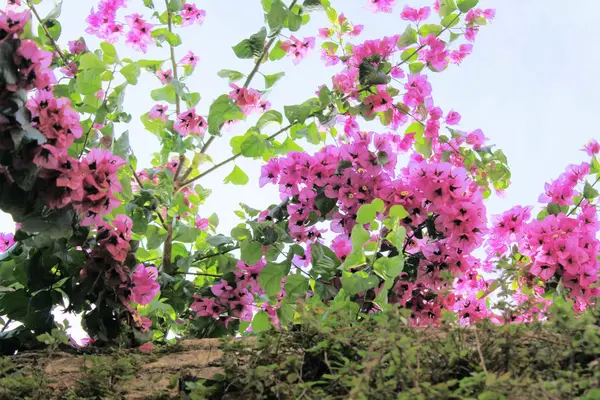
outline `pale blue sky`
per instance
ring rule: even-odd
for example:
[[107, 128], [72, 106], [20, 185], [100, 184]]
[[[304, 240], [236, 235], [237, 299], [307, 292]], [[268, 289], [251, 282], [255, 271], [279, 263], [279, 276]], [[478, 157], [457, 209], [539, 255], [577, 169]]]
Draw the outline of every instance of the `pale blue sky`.
[[[600, 11], [600, 1], [580, 0], [575, 7], [558, 0], [482, 0], [480, 6], [497, 8], [497, 17], [491, 25], [482, 29], [475, 44], [474, 54], [459, 67], [452, 67], [440, 75], [431, 75], [436, 103], [446, 111], [453, 108], [463, 115], [461, 128], [467, 130], [479, 128], [507, 154], [513, 174], [513, 183], [504, 198], [492, 198], [488, 203], [489, 213], [498, 213], [516, 204], [535, 204], [544, 182], [560, 174], [567, 164], [583, 161], [585, 155], [578, 150], [592, 137], [600, 138], [591, 122], [598, 109], [597, 95], [600, 91], [596, 69], [599, 58], [593, 40], [600, 36], [600, 25], [596, 22]], [[259, 0], [200, 0], [196, 3], [208, 13], [204, 25], [180, 29], [184, 44], [176, 49], [178, 60], [190, 49], [201, 57], [200, 64], [188, 85], [203, 96], [198, 109], [205, 115], [210, 102], [228, 89], [226, 80], [217, 77], [216, 72], [224, 68], [248, 72], [252, 66], [251, 60], [237, 60], [230, 47], [257, 30], [261, 25], [263, 16]], [[224, 234], [239, 221], [232, 212], [241, 200], [258, 209], [278, 201], [275, 187], [258, 189], [260, 161], [243, 159], [237, 163], [250, 174], [250, 183], [244, 187], [221, 184], [232, 167], [226, 167], [200, 182], [215, 191], [201, 212], [206, 216], [215, 211], [219, 213]], [[276, 85], [268, 97], [276, 109], [282, 110], [283, 105], [299, 103], [311, 96], [319, 84], [328, 83], [336, 68], [326, 68], [316, 53], [296, 67], [287, 59], [263, 66], [261, 70], [268, 73], [286, 71], [286, 77]], [[150, 154], [158, 148], [157, 140], [143, 129], [138, 117], [153, 106], [148, 91], [160, 85], [156, 78], [145, 73], [137, 87], [128, 88], [126, 105], [134, 117], [128, 128], [140, 166], [149, 166]], [[332, 0], [332, 4], [354, 22], [366, 25], [361, 40], [401, 33], [406, 25], [398, 16], [404, 3], [400, 0], [393, 14], [373, 14], [363, 8], [367, 0]], [[66, 40], [79, 36], [85, 28], [85, 18], [96, 1], [82, 0], [64, 0], [61, 45], [66, 48]], [[243, 134], [245, 125], [238, 126], [217, 140], [210, 153], [216, 162], [230, 155], [229, 137]], [[315, 36], [318, 28], [328, 26], [324, 13], [313, 13], [311, 22], [299, 32], [299, 36]], [[146, 58], [158, 59], [167, 57], [166, 47], [150, 50]], [[14, 229], [10, 218], [4, 215], [0, 219], [0, 230], [7, 231]], [[129, 0], [127, 12], [142, 11], [141, 0]], [[44, 0], [39, 11], [43, 16], [52, 5], [50, 0]], [[410, 4], [416, 6], [429, 4], [433, 1], [409, 0]], [[254, 83], [255, 88], [262, 89], [262, 77], [256, 76]], [[93, 49], [98, 46], [97, 38], [86, 38]], [[132, 55], [122, 43], [118, 48], [122, 54]], [[156, 6], [163, 6], [161, 0], [155, 0]]]
[[[600, 2], [593, 0], [579, 0], [574, 7], [563, 0], [481, 0], [481, 7], [497, 9], [497, 16], [492, 25], [482, 29], [475, 44], [474, 53], [459, 68], [453, 67], [441, 74], [432, 76], [435, 102], [447, 112], [451, 107], [463, 114], [461, 129], [470, 130], [479, 128], [506, 153], [513, 173], [513, 182], [504, 199], [495, 197], [488, 201], [489, 214], [499, 213], [517, 204], [535, 205], [545, 182], [560, 174], [568, 163], [580, 163], [586, 156], [578, 150], [592, 137], [600, 138], [592, 123], [598, 112], [600, 85], [596, 70], [600, 58], [594, 40], [600, 36], [600, 25], [596, 22], [600, 11]], [[178, 60], [190, 49], [202, 58], [196, 72], [188, 85], [203, 96], [198, 109], [205, 115], [211, 101], [228, 90], [227, 82], [216, 75], [219, 69], [232, 69], [247, 73], [252, 67], [251, 60], [237, 60], [230, 47], [259, 29], [263, 16], [259, 0], [198, 0], [196, 4], [208, 12], [204, 25], [180, 29], [184, 44], [176, 49]], [[232, 167], [226, 167], [203, 180], [203, 186], [213, 189], [213, 195], [201, 211], [204, 217], [218, 211], [222, 226], [219, 231], [226, 234], [239, 221], [233, 212], [240, 200], [258, 209], [279, 201], [275, 187], [258, 189], [258, 177], [261, 161], [241, 160], [237, 163], [250, 174], [250, 183], [244, 187], [221, 184]], [[266, 73], [285, 71], [287, 76], [273, 89], [268, 98], [279, 111], [287, 104], [297, 104], [312, 96], [319, 84], [328, 83], [336, 69], [326, 68], [315, 54], [295, 67], [288, 58], [261, 68]], [[159, 86], [158, 80], [146, 73], [137, 86], [128, 89], [126, 105], [134, 117], [128, 128], [140, 166], [148, 166], [151, 154], [159, 148], [156, 139], [143, 129], [138, 117], [153, 106], [148, 91]], [[403, 4], [401, 0], [393, 14], [374, 14], [363, 9], [367, 0], [331, 0], [332, 4], [352, 21], [366, 25], [361, 41], [404, 32], [405, 24], [399, 17]], [[63, 35], [59, 42], [65, 49], [67, 40], [80, 36], [85, 28], [85, 18], [96, 1], [84, 0], [63, 0]], [[230, 156], [229, 139], [244, 133], [245, 124], [235, 128], [216, 141], [210, 153], [216, 162]], [[328, 26], [324, 13], [314, 13], [310, 23], [299, 32], [299, 36], [315, 36], [318, 28]], [[0, 214], [0, 231], [12, 231], [14, 226], [9, 216]], [[157, 59], [167, 58], [167, 48], [150, 50], [146, 58]], [[130, 0], [126, 12], [141, 11], [141, 0]], [[44, 16], [52, 5], [50, 0], [44, 0], [39, 12]], [[409, 0], [412, 6], [430, 5], [433, 1]], [[257, 76], [253, 86], [262, 90], [262, 77]], [[90, 47], [97, 48], [98, 39], [87, 38]], [[120, 54], [133, 54], [120, 44]], [[160, 7], [163, 1], [153, 0]], [[81, 333], [77, 328], [74, 333], [78, 337]]]

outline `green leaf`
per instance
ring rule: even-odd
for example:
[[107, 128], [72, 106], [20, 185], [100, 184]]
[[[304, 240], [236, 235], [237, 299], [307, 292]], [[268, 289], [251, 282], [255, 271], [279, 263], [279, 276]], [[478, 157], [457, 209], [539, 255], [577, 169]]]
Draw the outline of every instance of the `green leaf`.
[[169, 85], [170, 86], [165, 86], [161, 88], [155, 89], [151, 91], [151, 98], [155, 101], [165, 101], [172, 104], [176, 104], [176, 92], [173, 87]]
[[221, 127], [226, 121], [233, 120], [240, 120], [244, 118], [244, 115], [241, 110], [228, 95], [224, 94], [217, 98], [211, 105], [209, 109], [208, 122], [209, 126], [208, 130], [211, 135], [219, 135]]
[[266, 13], [268, 13], [271, 7], [272, 1], [273, 0], [261, 0], [261, 3], [263, 8]]
[[390, 208], [389, 215], [392, 217], [396, 217], [400, 219], [402, 219], [406, 218], [409, 214], [406, 210], [402, 205], [394, 205]]
[[250, 130], [246, 134], [242, 143], [240, 147], [241, 153], [246, 157], [258, 157], [262, 155], [265, 150], [265, 139], [259, 134], [252, 130]]
[[556, 203], [549, 203], [547, 207], [547, 210], [549, 214], [553, 215], [557, 215], [561, 213], [562, 211], [560, 205]]
[[182, 42], [181, 38], [177, 33], [170, 32], [168, 28], [158, 28], [153, 30], [151, 36], [161, 42], [166, 40], [169, 44], [174, 47], [179, 46]]
[[274, 31], [280, 28], [286, 20], [286, 16], [288, 11], [287, 7], [282, 0], [272, 0], [271, 5], [269, 11], [267, 15], [267, 21], [269, 26], [272, 31]]
[[181, 99], [186, 102], [186, 106], [190, 109], [198, 104], [200, 100], [200, 94], [196, 92], [191, 92], [193, 93], [185, 93], [181, 94]]
[[246, 173], [237, 166], [235, 166], [232, 172], [224, 179], [224, 183], [231, 183], [235, 185], [245, 185], [249, 182], [249, 178]]
[[178, 227], [173, 240], [178, 241], [184, 243], [192, 243], [196, 241], [201, 234], [201, 230], [197, 228], [182, 225]]
[[[60, 22], [54, 19], [49, 19], [51, 20], [44, 21], [43, 24], [47, 29], [50, 35], [55, 41], [59, 39], [62, 32], [62, 28]], [[45, 43], [48, 41], [45, 36], [45, 32], [40, 24], [38, 27], [38, 35], [43, 43]]]
[[271, 328], [271, 325], [269, 315], [264, 311], [260, 311], [256, 313], [252, 321], [252, 332], [257, 333], [265, 331]]
[[118, 156], [119, 156], [125, 160], [127, 160], [130, 153], [130, 148], [129, 135], [128, 131], [124, 131], [114, 143], [113, 149], [113, 153]]
[[91, 52], [87, 52], [80, 57], [80, 61], [79, 70], [88, 70], [92, 69], [105, 71], [106, 67], [104, 63], [96, 54]]
[[400, 56], [402, 61], [405, 62], [410, 62], [418, 60], [418, 52], [417, 48], [410, 48], [403, 51]]
[[458, 8], [461, 12], [465, 13], [472, 9], [473, 8], [478, 4], [479, 0], [458, 0], [457, 3]]
[[598, 197], [599, 193], [590, 183], [586, 181], [583, 194], [584, 198], [588, 200], [592, 200]]
[[227, 78], [231, 84], [232, 81], [233, 82], [237, 81], [241, 79], [245, 76], [243, 73], [233, 70], [224, 69], [219, 71], [218, 71], [217, 75], [222, 78]]
[[596, 174], [600, 173], [600, 162], [596, 156], [595, 155], [592, 159], [590, 170], [590, 171], [592, 174]]
[[290, 31], [295, 32], [299, 30], [304, 23], [304, 17], [309, 17], [308, 15], [302, 16], [299, 15], [291, 11], [289, 11], [287, 15], [288, 17], [287, 22], [287, 26]]
[[241, 260], [245, 262], [249, 265], [254, 265], [259, 262], [263, 255], [263, 246], [261, 243], [254, 241], [243, 241], [240, 246], [241, 252]]
[[183, 6], [183, 0], [169, 0], [168, 6], [168, 10], [174, 13], [175, 13], [182, 10]]
[[371, 222], [375, 220], [376, 216], [376, 210], [374, 206], [370, 204], [363, 204], [358, 211], [356, 221], [360, 224], [366, 224]]
[[274, 263], [267, 263], [267, 265], [260, 271], [258, 279], [259, 283], [261, 287], [266, 293], [268, 297], [273, 297], [279, 293], [281, 289], [281, 279], [285, 276], [286, 272], [286, 265], [282, 264]]
[[387, 257], [382, 257], [376, 260], [374, 264], [374, 270], [382, 279], [386, 280], [392, 280], [399, 276], [402, 271], [404, 267], [404, 258], [401, 256], [397, 256], [389, 258]]
[[284, 72], [280, 72], [274, 74], [268, 75], [264, 75], [265, 85], [266, 89], [268, 89], [272, 87], [276, 82], [282, 78], [285, 74]]
[[400, 37], [398, 40], [398, 47], [403, 48], [411, 45], [415, 43], [417, 43], [418, 39], [417, 31], [410, 25], [409, 24], [404, 32]]
[[286, 117], [290, 123], [304, 123], [306, 119], [310, 116], [314, 109], [319, 105], [315, 98], [314, 100], [309, 100], [305, 102], [300, 105], [290, 106], [284, 106], [284, 112]]
[[116, 61], [116, 57], [117, 55], [115, 47], [110, 43], [106, 42], [101, 42], [100, 46], [103, 52], [103, 61], [108, 64], [112, 64]]
[[441, 24], [443, 26], [449, 28], [453, 27], [459, 24], [460, 20], [459, 14], [457, 13], [449, 15], [442, 19]]
[[406, 230], [403, 226], [398, 226], [386, 236], [386, 239], [400, 251], [403, 247], [405, 243], [406, 235]]
[[419, 32], [419, 33], [422, 37], [426, 37], [432, 34], [436, 36], [441, 32], [443, 28], [441, 25], [433, 24], [425, 24], [420, 27]]
[[256, 124], [257, 128], [261, 129], [265, 126], [270, 123], [275, 123], [279, 125], [281, 125], [283, 121], [283, 117], [281, 113], [275, 110], [269, 110], [262, 115]]
[[363, 271], [358, 271], [354, 273], [343, 271], [341, 279], [343, 289], [348, 295], [352, 296], [361, 292], [371, 289], [375, 287], [379, 284], [379, 280], [376, 276], [370, 275]]
[[264, 49], [264, 43], [266, 38], [267, 32], [266, 28], [262, 27], [260, 31], [252, 35], [249, 39], [245, 39], [239, 43], [235, 46], [233, 46], [233, 50], [237, 57], [243, 59], [248, 59], [254, 56], [259, 57]]
[[147, 242], [146, 247], [150, 250], [158, 248], [166, 239], [168, 235], [167, 231], [161, 228], [154, 226], [149, 226], [146, 235]]
[[424, 69], [425, 65], [424, 63], [418, 62], [414, 62], [409, 64], [409, 69], [412, 74], [416, 74], [421, 72]]
[[353, 249], [357, 250], [362, 248], [365, 243], [370, 240], [371, 236], [368, 231], [363, 228], [362, 226], [357, 224], [353, 228], [351, 235], [351, 242], [352, 240]]
[[269, 56], [270, 61], [274, 61], [278, 60], [282, 58], [286, 55], [286, 53], [281, 47], [281, 41], [277, 41], [276, 43], [271, 50]]
[[294, 301], [300, 298], [304, 297], [308, 289], [308, 279], [304, 276], [300, 274], [294, 274], [288, 276], [284, 284], [284, 288], [286, 292], [286, 299]]
[[441, 17], [445, 17], [449, 15], [457, 9], [456, 5], [455, 0], [440, 0], [440, 10], [439, 12]]
[[135, 62], [127, 65], [122, 68], [121, 68], [120, 72], [125, 78], [129, 84], [135, 85], [138, 83], [138, 79], [141, 73], [141, 68], [139, 64]]

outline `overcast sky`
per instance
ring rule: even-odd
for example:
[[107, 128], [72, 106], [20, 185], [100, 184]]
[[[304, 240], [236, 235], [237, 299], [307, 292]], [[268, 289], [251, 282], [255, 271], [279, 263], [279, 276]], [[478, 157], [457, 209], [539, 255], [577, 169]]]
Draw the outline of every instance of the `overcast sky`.
[[[435, 102], [446, 111], [452, 108], [462, 113], [461, 130], [481, 128], [489, 139], [505, 151], [513, 174], [512, 185], [502, 198], [494, 197], [488, 203], [488, 211], [494, 215], [517, 204], [535, 205], [545, 182], [560, 174], [569, 163], [579, 163], [587, 158], [579, 149], [590, 139], [600, 137], [592, 123], [598, 112], [600, 85], [596, 68], [600, 59], [596, 38], [600, 37], [600, 3], [596, 0], [580, 0], [569, 6], [564, 0], [481, 0], [481, 8], [497, 8], [496, 18], [490, 26], [483, 27], [477, 39], [473, 54], [460, 67], [452, 66], [440, 75], [432, 75]], [[219, 69], [232, 69], [247, 73], [252, 67], [252, 60], [237, 60], [230, 47], [262, 27], [263, 15], [259, 0], [198, 0], [197, 5], [208, 13], [204, 25], [180, 29], [184, 44], [176, 49], [178, 60], [190, 49], [202, 58], [188, 85], [203, 96], [198, 108], [205, 116], [212, 100], [228, 91], [227, 82], [216, 75]], [[239, 221], [233, 212], [241, 200], [258, 209], [278, 201], [276, 187], [258, 189], [259, 160], [242, 160], [237, 163], [250, 175], [250, 183], [244, 187], [221, 184], [232, 167], [226, 167], [203, 180], [201, 185], [213, 189], [213, 194], [201, 211], [204, 217], [218, 211], [224, 234]], [[268, 98], [276, 109], [283, 111], [283, 105], [297, 104], [312, 96], [319, 85], [331, 82], [330, 77], [337, 69], [325, 68], [317, 53], [296, 67], [287, 58], [260, 68], [267, 73], [285, 71], [286, 77], [275, 86]], [[158, 150], [158, 141], [137, 121], [154, 104], [147, 93], [160, 85], [157, 79], [146, 74], [137, 86], [128, 89], [126, 105], [134, 118], [127, 128], [140, 166], [148, 166], [153, 152]], [[332, 4], [353, 22], [366, 25], [360, 40], [372, 39], [403, 32], [407, 24], [398, 17], [404, 4], [401, 0], [392, 14], [373, 14], [363, 8], [367, 0], [331, 0]], [[63, 34], [59, 42], [65, 49], [67, 40], [79, 37], [85, 28], [85, 18], [96, 1], [84, 0], [63, 0]], [[231, 155], [229, 139], [246, 131], [240, 126], [217, 140], [210, 153], [216, 162]], [[324, 13], [316, 13], [297, 36], [316, 36], [318, 28], [329, 26]], [[141, 0], [129, 0], [129, 9], [120, 12], [119, 18], [134, 11], [142, 11]], [[166, 47], [150, 50], [146, 58], [161, 59], [168, 57]], [[9, 215], [1, 215], [0, 230], [10, 232], [14, 227]], [[51, 0], [45, 0], [39, 8], [43, 16], [51, 6]], [[412, 6], [430, 5], [433, 1], [409, 0]], [[119, 45], [120, 54], [140, 56]], [[253, 86], [262, 90], [262, 77], [257, 76]], [[87, 41], [95, 49], [99, 40], [92, 38]], [[159, 8], [163, 1], [153, 0]]]

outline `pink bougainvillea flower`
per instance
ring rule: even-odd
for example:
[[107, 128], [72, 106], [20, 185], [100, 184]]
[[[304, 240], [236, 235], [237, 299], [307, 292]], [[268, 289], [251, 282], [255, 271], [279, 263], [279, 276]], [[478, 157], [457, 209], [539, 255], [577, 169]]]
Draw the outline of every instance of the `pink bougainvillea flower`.
[[484, 136], [483, 132], [479, 129], [478, 129], [466, 135], [466, 142], [471, 145], [472, 145], [475, 150], [480, 150], [488, 139]]
[[370, 10], [375, 13], [380, 12], [391, 13], [393, 10], [393, 8], [396, 4], [396, 0], [368, 0], [368, 5], [367, 3], [366, 9]]
[[325, 39], [329, 38], [334, 33], [333, 30], [332, 30], [328, 28], [319, 28], [318, 33], [319, 31], [319, 37]]
[[183, 65], [188, 65], [195, 68], [199, 60], [199, 57], [195, 55], [192, 51], [190, 51], [181, 59], [180, 63]]
[[168, 109], [168, 105], [164, 104], [158, 104], [154, 106], [153, 106], [148, 115], [150, 119], [159, 119], [166, 122], [167, 118], [166, 113]]
[[130, 29], [126, 36], [126, 44], [130, 45], [134, 49], [146, 53], [148, 46], [153, 43], [151, 32], [153, 25], [145, 21], [140, 14], [135, 13], [125, 17]]
[[12, 233], [0, 233], [0, 252], [4, 252], [9, 248], [15, 243], [14, 238], [14, 234]]
[[142, 264], [139, 264], [136, 268], [131, 278], [132, 279], [131, 300], [141, 305], [146, 305], [152, 301], [160, 289], [160, 285], [157, 283], [158, 271], [155, 267], [146, 267]]
[[181, 12], [182, 21], [181, 26], [187, 26], [195, 24], [202, 24], [207, 13], [203, 10], [198, 9], [196, 5], [191, 3], [184, 3], [183, 8]]
[[457, 112], [453, 110], [451, 110], [446, 117], [446, 121], [445, 119], [447, 125], [456, 125], [460, 123], [461, 119], [461, 115]]
[[400, 17], [404, 20], [411, 21], [417, 23], [419, 23], [425, 20], [429, 17], [431, 11], [430, 7], [423, 7], [418, 9], [410, 7], [411, 6], [406, 5], [403, 10]]
[[195, 227], [201, 230], [207, 230], [210, 225], [210, 223], [208, 219], [206, 218], [201, 218], [198, 214], [195, 218]]
[[96, 342], [96, 339], [94, 339], [86, 335], [87, 336], [77, 339], [73, 338], [73, 336], [69, 335], [69, 340], [72, 346], [78, 348], [83, 348], [88, 346], [91, 345]]
[[449, 56], [451, 62], [455, 64], [460, 64], [466, 57], [472, 53], [473, 44], [462, 44], [459, 46], [459, 50], [454, 51], [450, 51]]
[[196, 114], [195, 107], [178, 115], [174, 125], [173, 129], [177, 132], [182, 136], [188, 136], [189, 134], [202, 136], [204, 134], [207, 128], [207, 123], [205, 119], [201, 116]]
[[156, 75], [163, 84], [166, 85], [173, 79], [173, 73], [172, 69], [165, 70], [167, 71], [160, 70], [156, 72]]
[[364, 103], [368, 110], [369, 110], [367, 114], [371, 115], [376, 112], [381, 112], [385, 111], [389, 109], [393, 106], [393, 100], [387, 91], [382, 91], [375, 94], [369, 96], [364, 99]]
[[334, 49], [333, 44], [330, 44], [326, 49], [324, 48], [320, 49], [321, 54], [321, 58], [324, 62], [326, 66], [332, 66], [338, 64], [340, 60], [338, 56], [335, 53]]
[[281, 43], [280, 46], [287, 54], [293, 57], [293, 63], [298, 64], [305, 57], [310, 54], [315, 45], [315, 37], [307, 37], [302, 40], [297, 39], [293, 34], [290, 39]]
[[81, 40], [77, 40], [73, 41], [68, 41], [69, 50], [72, 54], [76, 54], [77, 55], [82, 53], [86, 50], [86, 46], [84, 42]]
[[600, 144], [597, 140], [593, 139], [588, 143], [586, 144], [582, 150], [586, 152], [587, 155], [591, 157], [600, 153]]

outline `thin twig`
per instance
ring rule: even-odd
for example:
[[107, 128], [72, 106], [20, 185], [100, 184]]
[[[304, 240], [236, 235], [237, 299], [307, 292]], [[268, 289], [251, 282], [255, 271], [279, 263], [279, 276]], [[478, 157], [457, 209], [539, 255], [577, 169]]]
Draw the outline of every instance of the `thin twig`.
[[478, 329], [475, 325], [474, 330], [474, 332], [477, 350], [480, 360], [481, 366], [483, 370], [487, 375], [488, 372], [486, 366], [485, 361], [481, 347], [481, 346], [478, 333]]
[[[109, 82], [106, 90], [104, 93], [103, 99], [100, 107], [104, 106], [107, 100], [109, 92], [111, 88], [111, 86], [114, 80], [114, 74], [116, 70], [116, 63], [114, 67], [113, 66], [112, 76]], [[87, 131], [85, 137], [82, 149], [81, 150], [78, 158], [81, 158], [86, 148], [90, 133], [94, 126], [95, 122], [95, 116], [93, 121], [92, 119], [91, 125]]]
[[[582, 194], [582, 196], [581, 198], [575, 206], [567, 215], [567, 217], [573, 214], [579, 207], [582, 203], [585, 198]], [[595, 181], [591, 186], [593, 188], [600, 180], [600, 174]]]
[[27, 1], [27, 5], [34, 15], [44, 31], [46, 36], [51, 43], [53, 47], [66, 66], [70, 63], [66, 58], [58, 45], [54, 39], [51, 35], [39, 14], [33, 4], [28, 0]]
[[[174, 46], [169, 43], [170, 57], [173, 73], [173, 78], [178, 82], [178, 77], [177, 62], [176, 62]], [[172, 13], [169, 8], [169, 4], [168, 0], [165, 0], [166, 9], [167, 13], [167, 24], [169, 33], [173, 33], [172, 18]], [[176, 104], [175, 103], [176, 109], [176, 113], [178, 116], [181, 112], [180, 105], [180, 97], [176, 90], [175, 96]]]
[[[224, 165], [227, 164], [241, 156], [242, 155], [241, 151], [215, 165], [209, 169], [195, 177], [181, 184], [180, 188], [183, 188], [209, 174]], [[272, 140], [279, 135], [284, 132], [285, 132], [295, 125], [295, 123], [287, 126], [281, 129], [270, 136], [265, 140], [269, 141]]]

